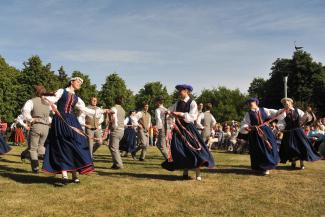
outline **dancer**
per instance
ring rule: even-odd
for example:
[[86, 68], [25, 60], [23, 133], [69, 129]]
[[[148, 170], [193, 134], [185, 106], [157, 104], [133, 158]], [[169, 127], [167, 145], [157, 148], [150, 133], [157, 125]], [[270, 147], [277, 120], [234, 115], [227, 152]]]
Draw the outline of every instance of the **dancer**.
[[197, 120], [197, 124], [199, 131], [200, 129], [202, 133], [201, 134], [203, 138], [203, 141], [207, 144], [211, 136], [212, 130], [216, 123], [216, 121], [214, 117], [211, 113], [212, 105], [211, 103], [207, 103], [204, 108], [204, 112], [200, 114]]
[[119, 145], [122, 138], [123, 138], [124, 132], [124, 126], [125, 112], [122, 106], [123, 100], [124, 99], [120, 96], [119, 96], [115, 98], [115, 103], [114, 107], [111, 108], [112, 112], [114, 112], [112, 119], [113, 122], [110, 127], [111, 133], [110, 132], [109, 147], [113, 162], [111, 169], [123, 169], [123, 164], [120, 153], [119, 149]]
[[[68, 184], [68, 171], [72, 172], [73, 183], [81, 183], [76, 173], [84, 174], [91, 173], [94, 169], [92, 159], [90, 154], [86, 136], [83, 132], [81, 126], [73, 112], [75, 107], [88, 115], [93, 115], [95, 114], [94, 110], [87, 108], [84, 103], [75, 93], [76, 90], [79, 90], [83, 81], [80, 77], [75, 77], [70, 79], [68, 86], [64, 89], [59, 89], [53, 96], [43, 97], [48, 101], [55, 112], [49, 133], [49, 143], [46, 149], [43, 165], [43, 171], [49, 173], [62, 173], [62, 184], [64, 185]], [[102, 109], [97, 112], [104, 113], [110, 110]], [[52, 105], [56, 102], [57, 109]]]
[[122, 157], [127, 157], [128, 153], [131, 153], [135, 151], [136, 149], [137, 137], [137, 133], [138, 121], [136, 115], [136, 111], [134, 110], [130, 110], [129, 113], [128, 117], [125, 118], [124, 123], [125, 128], [123, 137], [121, 141], [120, 142], [120, 149]]
[[164, 107], [162, 98], [158, 98], [157, 100], [156, 98], [156, 105], [157, 107], [155, 111], [155, 116], [156, 124], [158, 131], [157, 141], [156, 145], [162, 154], [166, 161], [168, 159], [167, 144], [166, 136], [167, 126], [165, 115], [166, 115], [167, 108]]
[[272, 169], [276, 167], [280, 160], [277, 147], [276, 139], [271, 129], [267, 124], [269, 119], [277, 116], [277, 110], [263, 108], [259, 108], [259, 100], [256, 98], [250, 98], [247, 102], [250, 109], [246, 114], [241, 124], [240, 132], [244, 134], [248, 134], [249, 141], [249, 145], [251, 164], [251, 169], [261, 172], [265, 175], [268, 175]]
[[191, 85], [182, 84], [176, 86], [180, 98], [168, 111], [169, 114], [175, 117], [175, 121], [170, 149], [170, 154], [167, 160], [162, 163], [163, 168], [170, 171], [179, 170], [184, 170], [183, 175], [183, 179], [191, 179], [188, 173], [190, 169], [196, 169], [196, 180], [201, 181], [200, 167], [204, 166], [210, 168], [216, 166], [212, 154], [208, 150], [200, 134], [194, 125], [194, 121], [197, 119], [198, 111], [196, 102], [189, 97], [193, 89]]
[[133, 152], [131, 153], [134, 160], [135, 158], [136, 160], [136, 153], [141, 150], [139, 161], [144, 161], [145, 159], [146, 154], [148, 146], [149, 146], [149, 130], [151, 126], [151, 116], [149, 112], [148, 113], [149, 108], [149, 104], [145, 102], [143, 105], [143, 111], [141, 111], [136, 114], [139, 121], [137, 122], [139, 123], [138, 130], [138, 145], [137, 149]]
[[[44, 145], [48, 135], [49, 127], [51, 122], [50, 113], [51, 109], [47, 102], [41, 97], [46, 95], [46, 91], [45, 86], [39, 85], [35, 87], [35, 93], [36, 97], [26, 102], [22, 110], [23, 119], [26, 120], [30, 127], [24, 127], [30, 130], [29, 135], [28, 148], [29, 154], [31, 161], [31, 168], [33, 173], [38, 173], [39, 169], [39, 165], [38, 158], [40, 156], [42, 157], [45, 153], [45, 149]], [[24, 154], [21, 154], [22, 159]]]
[[[91, 156], [93, 159], [93, 155], [98, 148], [102, 143], [102, 131], [101, 124], [103, 123], [104, 119], [104, 115], [99, 111], [101, 110], [97, 105], [97, 99], [94, 95], [90, 100], [90, 104], [86, 107], [94, 111], [94, 115], [88, 115], [83, 113], [79, 115], [78, 119], [82, 126], [84, 125], [85, 131], [88, 137], [88, 141], [89, 149]], [[80, 120], [84, 118], [84, 120], [80, 121]]]
[[7, 125], [8, 124], [4, 122], [2, 118], [0, 118], [1, 129], [0, 138], [0, 155], [2, 155], [8, 153], [11, 149], [11, 148], [6, 142], [3, 136], [3, 134], [4, 136], [6, 131]]
[[302, 124], [307, 123], [306, 119], [308, 118], [304, 113], [304, 112], [297, 108], [294, 108], [293, 104], [293, 100], [290, 98], [284, 98], [280, 101], [284, 106], [282, 118], [278, 123], [279, 129], [283, 131], [283, 137], [280, 148], [280, 152], [281, 163], [285, 163], [290, 160], [292, 168], [296, 168], [296, 161], [300, 159], [300, 169], [305, 169], [304, 161], [316, 161], [320, 159], [320, 157], [313, 147], [311, 142], [306, 136], [303, 131]]
[[25, 143], [25, 137], [23, 129], [24, 128], [21, 124], [17, 118], [16, 118], [11, 126], [11, 140], [15, 146], [19, 146]]

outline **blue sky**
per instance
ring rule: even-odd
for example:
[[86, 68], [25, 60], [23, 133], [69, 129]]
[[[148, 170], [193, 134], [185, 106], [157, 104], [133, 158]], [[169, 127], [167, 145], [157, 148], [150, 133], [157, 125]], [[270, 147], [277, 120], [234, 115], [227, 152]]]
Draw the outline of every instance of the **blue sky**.
[[49, 0], [45, 1], [37, 0], [0, 0], [0, 54], [12, 65], [22, 69], [22, 63], [32, 55], [38, 54], [45, 63], [51, 63], [54, 71], [63, 65], [69, 75], [73, 70], [78, 70], [89, 75], [99, 89], [109, 73], [116, 72], [125, 80], [130, 89], [137, 92], [146, 82], [160, 81], [172, 91], [175, 84], [184, 82], [193, 84], [196, 94], [205, 88], [224, 86], [231, 88], [238, 88], [245, 92], [253, 78], [257, 76], [267, 78], [273, 61], [279, 57], [288, 58], [292, 56], [294, 40], [312, 54], [316, 60], [325, 63], [325, 1], [321, 0], [239, 0], [235, 1], [227, 0], [182, 1], [172, 0], [111, 0]]

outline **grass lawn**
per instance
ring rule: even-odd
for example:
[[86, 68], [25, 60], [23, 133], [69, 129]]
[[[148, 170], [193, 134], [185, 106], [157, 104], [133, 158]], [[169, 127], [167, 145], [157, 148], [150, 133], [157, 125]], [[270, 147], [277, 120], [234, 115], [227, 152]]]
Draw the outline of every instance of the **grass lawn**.
[[[260, 176], [253, 174], [250, 170], [249, 156], [217, 152], [213, 153], [218, 166], [214, 169], [202, 171], [203, 181], [181, 181], [181, 172], [168, 172], [161, 168], [162, 157], [155, 147], [151, 147], [146, 162], [135, 161], [130, 158], [124, 158], [125, 169], [120, 171], [109, 170], [111, 159], [106, 146], [102, 146], [95, 155], [96, 172], [85, 176], [81, 176], [81, 185], [71, 184], [64, 187], [55, 187], [55, 183], [59, 181], [60, 176], [54, 177], [43, 174], [37, 175], [31, 173], [29, 164], [23, 164], [20, 160], [20, 153], [25, 147], [13, 147], [12, 151], [6, 155], [0, 157], [0, 216], [8, 217], [13, 216], [35, 217], [42, 216], [46, 217], [55, 216], [153, 216], [237, 216], [271, 216], [316, 217], [325, 216], [325, 161], [305, 164], [307, 170], [289, 170], [289, 164], [281, 165], [268, 176]], [[194, 171], [189, 174], [194, 176]]]

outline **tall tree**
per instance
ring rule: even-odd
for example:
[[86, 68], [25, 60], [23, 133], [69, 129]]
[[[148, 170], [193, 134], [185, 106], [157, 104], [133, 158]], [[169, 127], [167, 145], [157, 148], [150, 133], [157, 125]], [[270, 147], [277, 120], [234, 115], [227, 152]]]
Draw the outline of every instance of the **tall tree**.
[[155, 109], [155, 99], [159, 98], [163, 98], [165, 106], [167, 106], [171, 105], [172, 99], [172, 98], [168, 93], [167, 88], [160, 82], [150, 82], [145, 84], [143, 88], [140, 89], [138, 93], [135, 97], [136, 105], [137, 108], [140, 109], [142, 108], [144, 102], [147, 102], [149, 105], [149, 109], [152, 114]]
[[66, 85], [68, 82], [68, 77], [65, 71], [63, 66], [61, 66], [58, 71], [58, 74], [59, 80], [62, 86]]
[[20, 75], [20, 72], [15, 68], [8, 65], [3, 57], [0, 56], [0, 117], [4, 118], [7, 122], [12, 122], [16, 116], [20, 113], [20, 105], [18, 102], [18, 93], [20, 90], [20, 86], [18, 82], [18, 79]]
[[247, 101], [247, 96], [241, 93], [238, 89], [232, 90], [225, 87], [218, 87], [220, 88], [215, 88], [211, 90], [206, 89], [202, 91], [201, 95], [197, 99], [198, 102], [202, 102], [204, 104], [208, 103], [212, 103], [213, 107], [212, 112], [218, 122], [230, 121], [231, 120], [236, 120], [238, 121], [242, 119], [245, 112], [244, 107], [246, 99]]
[[115, 73], [108, 75], [105, 82], [102, 87], [99, 93], [99, 97], [101, 102], [104, 107], [111, 107], [114, 105], [114, 101], [117, 96], [122, 96], [124, 99], [124, 104], [123, 106], [126, 111], [130, 110], [135, 108], [135, 104], [133, 92], [127, 88], [127, 87], [124, 80]]
[[20, 76], [18, 80], [20, 85], [20, 90], [18, 94], [19, 103], [21, 108], [26, 101], [34, 96], [34, 85], [43, 85], [49, 91], [54, 91], [60, 88], [60, 84], [59, 79], [57, 75], [55, 75], [54, 71], [51, 71], [51, 65], [50, 63], [43, 65], [42, 61], [39, 56], [33, 56], [23, 63], [24, 67]]

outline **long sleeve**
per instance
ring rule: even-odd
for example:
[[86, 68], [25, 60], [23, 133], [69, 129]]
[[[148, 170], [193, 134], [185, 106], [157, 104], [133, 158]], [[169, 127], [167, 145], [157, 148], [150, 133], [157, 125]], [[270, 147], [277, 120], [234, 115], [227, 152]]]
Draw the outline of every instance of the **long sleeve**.
[[249, 113], [246, 113], [243, 120], [242, 120], [240, 128], [240, 132], [243, 134], [248, 134], [249, 132], [247, 130], [248, 127], [250, 126], [251, 122], [250, 118]]
[[212, 126], [211, 127], [215, 126], [216, 124], [216, 120], [214, 116], [212, 114]]
[[100, 117], [98, 122], [100, 126], [101, 126], [101, 125], [104, 121], [105, 120], [104, 115], [105, 114], [100, 114]]
[[283, 131], [285, 129], [286, 125], [285, 119], [283, 118], [284, 119], [279, 120], [277, 124], [278, 129], [281, 131]]
[[55, 96], [43, 96], [43, 98], [47, 99], [49, 101], [54, 104], [55, 103], [60, 99], [63, 94], [64, 90], [65, 89], [60, 89], [55, 92]]
[[160, 109], [156, 109], [155, 112], [155, 116], [156, 124], [158, 129], [162, 129], [163, 127], [162, 121], [161, 118], [161, 110]]
[[124, 126], [126, 127], [127, 126], [129, 121], [129, 117], [126, 117], [124, 120]]
[[170, 107], [169, 106], [168, 111], [171, 112], [175, 112], [176, 111], [177, 103], [175, 103]]
[[271, 118], [277, 115], [279, 111], [279, 110], [272, 109], [264, 108], [265, 113], [266, 111], [267, 116]]
[[[91, 116], [95, 115], [96, 111], [93, 109], [91, 109], [85, 106], [85, 104], [82, 99], [78, 97], [78, 102], [76, 104], [77, 109], [89, 116]], [[102, 109], [98, 109], [97, 112], [97, 114], [102, 114], [104, 113]]]
[[22, 114], [17, 117], [17, 122], [21, 125], [26, 129], [28, 128], [27, 124], [23, 121], [25, 120], [23, 115]]
[[152, 125], [151, 116], [152, 115], [149, 116], [148, 127], [147, 125], [148, 129], [150, 129], [151, 125]]
[[27, 120], [28, 122], [32, 122], [33, 119], [31, 115], [31, 111], [33, 110], [33, 102], [32, 100], [28, 100], [25, 104], [22, 109], [22, 113], [23, 119]]
[[114, 122], [112, 127], [114, 128], [112, 129], [117, 129], [118, 125], [117, 114], [117, 109], [114, 107], [113, 107], [110, 109], [114, 112], [113, 116], [113, 120]]
[[85, 119], [86, 115], [83, 113], [82, 113], [77, 117], [79, 122], [81, 126], [85, 126]]
[[183, 113], [184, 121], [188, 123], [194, 123], [194, 122], [197, 118], [198, 114], [197, 103], [194, 101], [193, 100], [190, 106], [190, 111], [187, 113]]
[[198, 129], [203, 129], [204, 128], [202, 124], [202, 120], [204, 117], [204, 113], [200, 113], [198, 116], [196, 123]]

